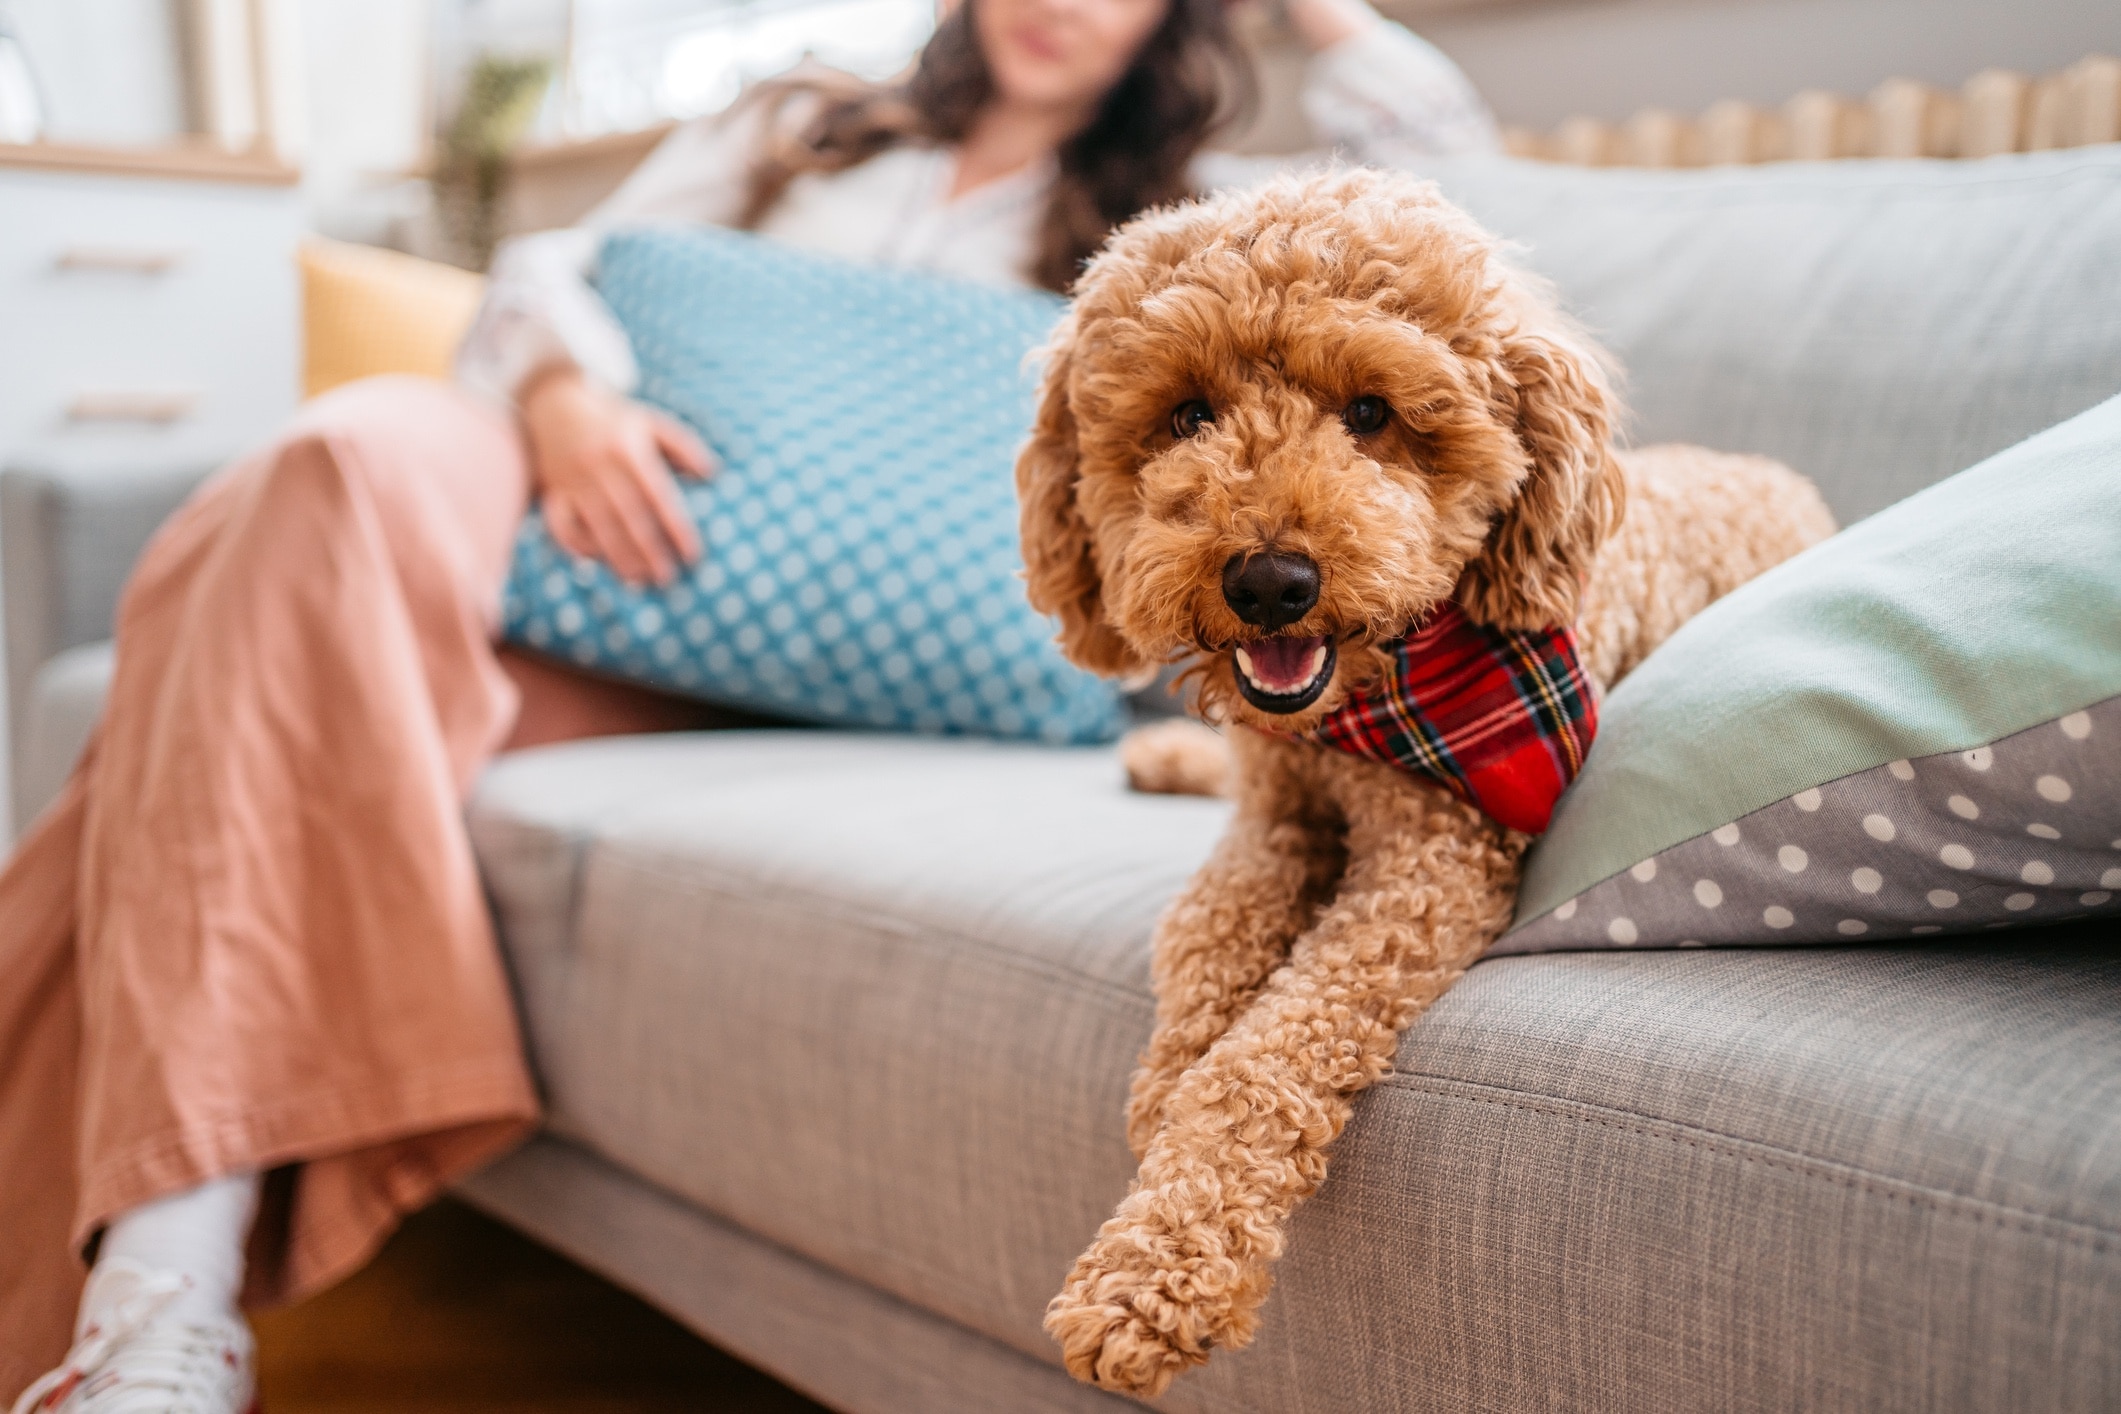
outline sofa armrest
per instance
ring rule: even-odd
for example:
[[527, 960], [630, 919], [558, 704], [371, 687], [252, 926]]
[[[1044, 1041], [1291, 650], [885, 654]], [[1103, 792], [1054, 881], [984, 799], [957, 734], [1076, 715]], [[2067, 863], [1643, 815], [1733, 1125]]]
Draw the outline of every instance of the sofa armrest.
[[0, 603], [4, 603], [10, 763], [17, 780], [23, 768], [31, 689], [40, 667], [62, 651], [111, 637], [118, 597], [137, 557], [157, 527], [213, 468], [189, 464], [178, 466], [13, 465], [0, 472]]
[[11, 802], [17, 835], [24, 832], [60, 793], [99, 721], [114, 668], [114, 644], [104, 641], [65, 650], [40, 667], [27, 698], [22, 718], [12, 731], [17, 744], [11, 781]]

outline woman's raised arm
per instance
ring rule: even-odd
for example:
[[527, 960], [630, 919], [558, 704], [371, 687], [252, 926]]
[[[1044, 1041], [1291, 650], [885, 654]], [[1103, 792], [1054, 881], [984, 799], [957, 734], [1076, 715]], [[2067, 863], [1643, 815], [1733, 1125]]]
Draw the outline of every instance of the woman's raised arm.
[[1314, 53], [1301, 102], [1320, 143], [1353, 162], [1398, 163], [1409, 157], [1452, 157], [1461, 153], [1501, 153], [1502, 136], [1495, 126], [1495, 115], [1457, 64], [1416, 33], [1386, 19], [1362, 0], [1290, 0], [1290, 25]]
[[1502, 150], [1495, 117], [1465, 74], [1441, 51], [1402, 26], [1382, 18], [1362, 0], [1288, 0], [1289, 20], [1315, 54], [1303, 93], [1303, 108], [1322, 144], [1357, 162], [1388, 162], [1415, 155], [1451, 155]]
[[1362, 0], [1287, 0], [1288, 23], [1313, 53], [1300, 98], [1317, 146], [1299, 155], [1266, 156], [1210, 151], [1196, 155], [1189, 174], [1197, 189], [1209, 191], [1249, 186], [1293, 165], [1309, 165], [1327, 156], [1358, 164], [1402, 167], [1417, 158], [1503, 151], [1495, 117], [1465, 74], [1440, 50], [1402, 26], [1384, 18]]

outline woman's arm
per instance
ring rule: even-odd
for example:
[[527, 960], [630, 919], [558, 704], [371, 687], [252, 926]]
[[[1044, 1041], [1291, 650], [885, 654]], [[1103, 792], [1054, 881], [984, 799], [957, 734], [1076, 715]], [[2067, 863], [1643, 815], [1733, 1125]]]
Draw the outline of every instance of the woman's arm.
[[728, 223], [739, 213], [759, 124], [747, 111], [726, 118], [699, 120], [676, 129], [579, 227], [530, 235], [503, 243], [490, 272], [487, 294], [457, 357], [460, 384], [519, 410], [546, 523], [555, 540], [571, 553], [600, 560], [628, 582], [665, 582], [702, 551], [672, 478], [671, 470], [702, 477], [711, 467], [708, 451], [684, 425], [629, 398], [640, 376], [625, 332], [590, 283], [602, 237], [615, 226], [656, 221]]
[[673, 481], [672, 470], [700, 478], [711, 470], [710, 454], [693, 433], [676, 420], [593, 381], [571, 365], [556, 364], [534, 373], [519, 393], [519, 405], [541, 507], [552, 538], [572, 554], [602, 561], [628, 584], [669, 583], [681, 565], [698, 559], [702, 551], [698, 533]]
[[487, 294], [458, 353], [456, 370], [459, 383], [498, 402], [514, 403], [533, 376], [556, 366], [569, 366], [611, 391], [631, 393], [639, 374], [623, 329], [589, 283], [603, 235], [618, 226], [663, 221], [728, 224], [741, 212], [750, 164], [761, 134], [759, 115], [749, 107], [692, 121], [673, 130], [610, 196], [591, 211], [577, 227], [514, 238], [501, 244], [490, 270]]
[[1408, 156], [1501, 151], [1500, 136], [1493, 114], [1463, 72], [1443, 53], [1402, 26], [1384, 19], [1362, 0], [1288, 0], [1289, 23], [1315, 54], [1303, 95], [1303, 106], [1321, 142], [1357, 162], [1401, 160]]

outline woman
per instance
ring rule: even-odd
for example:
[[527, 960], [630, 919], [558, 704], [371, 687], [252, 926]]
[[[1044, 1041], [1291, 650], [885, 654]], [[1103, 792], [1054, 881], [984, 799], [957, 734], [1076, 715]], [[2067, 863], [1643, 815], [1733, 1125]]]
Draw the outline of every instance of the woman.
[[[1031, 282], [1062, 292], [1110, 228], [1147, 206], [1240, 180], [1259, 165], [1198, 151], [1229, 107], [1227, 76], [1244, 73], [1219, 0], [1006, 0], [946, 17], [904, 91], [771, 85], [730, 122], [698, 121], [678, 131], [579, 229], [512, 241], [495, 262], [492, 290], [458, 364], [461, 381], [492, 399], [521, 407], [553, 532], [570, 550], [599, 557], [630, 580], [666, 579], [698, 546], [656, 453], [697, 474], [704, 455], [688, 435], [614, 395], [632, 392], [638, 376], [624, 335], [585, 282], [601, 231], [635, 222], [676, 219], [749, 227], [796, 245], [881, 264], [926, 268], [1000, 283]], [[1355, 0], [1293, 0], [1288, 18], [1316, 55], [1303, 99], [1314, 126], [1332, 145], [1357, 160], [1376, 152], [1493, 150], [1499, 144], [1491, 115], [1461, 73], [1436, 50]], [[627, 466], [632, 476], [589, 480], [597, 462]]]
[[[491, 638], [514, 527], [535, 493], [563, 543], [635, 580], [664, 579], [700, 551], [665, 467], [704, 475], [706, 453], [685, 430], [627, 399], [635, 369], [623, 335], [582, 279], [601, 228], [652, 217], [724, 222], [862, 259], [1062, 287], [1113, 222], [1217, 178], [1196, 154], [1221, 112], [1233, 54], [1219, 0], [976, 0], [946, 17], [907, 84], [882, 90], [810, 81], [774, 86], [725, 120], [676, 132], [582, 230], [530, 238], [505, 251], [461, 364], [468, 393], [411, 380], [373, 380], [312, 403], [277, 444], [211, 481], [159, 535], [136, 570], [120, 611], [118, 666], [99, 738], [0, 883], [0, 1399], [27, 1385], [20, 1410], [237, 1412], [251, 1401], [251, 1343], [236, 1302], [294, 1299], [357, 1268], [405, 1213], [530, 1132], [538, 1113], [460, 809], [481, 764], [509, 744], [675, 724], [684, 714], [667, 701], [496, 654]], [[1290, 19], [1320, 53], [1307, 97], [1318, 125], [1356, 156], [1380, 138], [1406, 149], [1493, 146], [1492, 123], [1449, 62], [1353, 0], [1290, 0]]]

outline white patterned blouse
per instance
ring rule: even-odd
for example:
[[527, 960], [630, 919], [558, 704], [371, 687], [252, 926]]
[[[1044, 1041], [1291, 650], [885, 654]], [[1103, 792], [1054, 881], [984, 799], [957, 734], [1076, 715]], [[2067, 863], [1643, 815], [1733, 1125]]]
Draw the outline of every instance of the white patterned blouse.
[[[568, 362], [617, 391], [633, 391], [639, 374], [625, 334], [588, 282], [602, 234], [618, 226], [651, 222], [731, 223], [741, 207], [757, 136], [754, 124], [707, 117], [680, 126], [580, 226], [515, 238], [498, 250], [484, 302], [457, 357], [457, 379], [473, 392], [507, 403], [531, 371]], [[997, 179], [952, 198], [954, 154], [946, 149], [903, 146], [841, 173], [799, 177], [759, 227], [764, 234], [798, 246], [877, 264], [933, 270], [1000, 283], [1024, 283], [1052, 170], [1050, 161]], [[1442, 155], [1499, 149], [1495, 120], [1464, 74], [1437, 49], [1399, 25], [1382, 21], [1313, 56], [1303, 92], [1304, 110], [1326, 146], [1349, 161], [1382, 160], [1385, 153]], [[1264, 176], [1262, 161], [1209, 152], [1194, 163], [1195, 186], [1209, 190]]]

